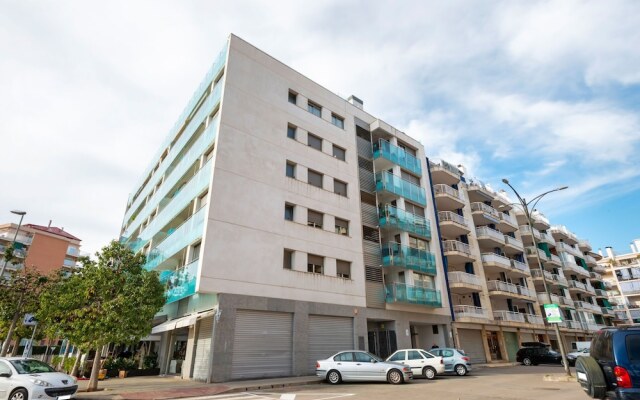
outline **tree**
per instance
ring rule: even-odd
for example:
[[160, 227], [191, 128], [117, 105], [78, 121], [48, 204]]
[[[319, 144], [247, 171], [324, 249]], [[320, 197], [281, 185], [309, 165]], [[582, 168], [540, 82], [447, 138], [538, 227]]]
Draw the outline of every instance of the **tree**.
[[159, 280], [157, 273], [143, 268], [147, 257], [141, 254], [135, 254], [119, 242], [113, 241], [96, 254], [97, 260], [84, 259], [79, 272], [62, 281], [43, 296], [39, 318], [47, 323], [50, 330], [58, 333], [83, 349], [96, 349], [88, 391], [97, 390], [100, 361], [100, 352], [103, 346], [112, 343], [134, 343], [150, 333], [152, 318], [165, 304], [164, 286]]

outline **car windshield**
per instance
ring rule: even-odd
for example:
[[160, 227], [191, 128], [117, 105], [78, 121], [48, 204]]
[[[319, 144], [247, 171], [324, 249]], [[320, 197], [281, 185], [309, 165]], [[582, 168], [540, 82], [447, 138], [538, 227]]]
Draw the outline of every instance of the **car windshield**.
[[466, 355], [465, 351], [461, 349], [457, 349], [457, 350], [461, 355], [466, 356]]
[[27, 374], [44, 373], [55, 372], [55, 370], [47, 364], [37, 360], [29, 359], [22, 359], [20, 360], [12, 360], [10, 361], [19, 374]]
[[553, 355], [555, 355], [560, 354], [555, 351], [550, 349], [551, 350], [548, 350], [549, 353]]
[[377, 356], [370, 353], [366, 353], [370, 356], [375, 360], [378, 362], [383, 362], [383, 360]]

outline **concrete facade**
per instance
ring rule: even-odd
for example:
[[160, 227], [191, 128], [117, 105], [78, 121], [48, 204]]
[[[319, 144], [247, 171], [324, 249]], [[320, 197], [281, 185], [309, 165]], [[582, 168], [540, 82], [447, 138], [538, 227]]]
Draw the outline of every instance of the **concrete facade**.
[[603, 277], [609, 288], [609, 301], [613, 306], [616, 324], [627, 324], [640, 323], [640, 239], [636, 239], [630, 244], [631, 250], [629, 253], [621, 254], [616, 254], [611, 247], [607, 247], [604, 254], [600, 251], [602, 259], [598, 261], [598, 266]]

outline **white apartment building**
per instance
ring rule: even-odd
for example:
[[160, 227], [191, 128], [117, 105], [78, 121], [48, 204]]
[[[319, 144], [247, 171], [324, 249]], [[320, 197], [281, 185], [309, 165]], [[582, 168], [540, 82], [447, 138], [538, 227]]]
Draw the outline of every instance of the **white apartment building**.
[[630, 244], [631, 252], [619, 255], [615, 254], [611, 247], [606, 247], [604, 256], [598, 263], [600, 267], [604, 270], [603, 277], [607, 281], [611, 288], [609, 292], [610, 296], [609, 300], [614, 306], [617, 324], [625, 324], [640, 323], [640, 239], [636, 239]]
[[120, 239], [134, 250], [148, 255], [146, 268], [158, 271], [167, 288], [167, 304], [157, 316], [150, 339], [158, 339], [161, 372], [188, 378], [213, 381], [309, 374], [315, 372], [315, 361], [345, 349], [364, 349], [384, 357], [398, 348], [451, 344], [451, 314], [430, 177], [422, 144], [363, 110], [363, 103], [353, 96], [345, 100], [232, 34], [226, 45], [129, 197]]
[[541, 305], [549, 302], [543, 286], [546, 280], [550, 292], [551, 302], [560, 306], [564, 320], [560, 325], [566, 348], [570, 349], [573, 343], [587, 339], [593, 331], [604, 325], [611, 325], [614, 314], [606, 300], [607, 296], [596, 263], [597, 254], [593, 253], [589, 244], [562, 226], [552, 227], [546, 217], [538, 211], [533, 214], [533, 226], [529, 226], [523, 211], [515, 205], [504, 191], [497, 192], [481, 182], [466, 179], [463, 170], [444, 161], [437, 163], [430, 162], [431, 173], [454, 313], [453, 331], [456, 345], [466, 351], [475, 363], [515, 361], [517, 351], [523, 342], [543, 341], [558, 350], [559, 344], [553, 328], [545, 323]]

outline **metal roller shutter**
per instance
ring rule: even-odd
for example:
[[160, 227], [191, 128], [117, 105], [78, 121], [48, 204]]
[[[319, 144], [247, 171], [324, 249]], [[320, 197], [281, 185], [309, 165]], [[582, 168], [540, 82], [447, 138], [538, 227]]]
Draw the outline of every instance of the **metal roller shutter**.
[[521, 333], [520, 335], [520, 339], [521, 343], [519, 344], [526, 342], [533, 342], [537, 341], [537, 340], [532, 333]]
[[309, 366], [308, 370], [310, 374], [315, 374], [315, 369], [316, 361], [324, 359], [340, 351], [354, 349], [354, 340], [353, 319], [348, 317], [341, 317], [310, 315], [309, 320], [308, 352], [309, 356], [308, 362]]
[[472, 363], [486, 363], [486, 358], [484, 348], [483, 339], [481, 330], [458, 329], [459, 342], [461, 347], [470, 358]]
[[213, 316], [199, 321], [197, 342], [196, 343], [196, 349], [194, 359], [193, 376], [193, 380], [206, 381], [209, 369], [209, 361], [211, 346], [213, 323]]
[[236, 316], [231, 379], [240, 379], [291, 376], [292, 372], [292, 337], [293, 315], [289, 313], [265, 312], [260, 311], [238, 310]]

